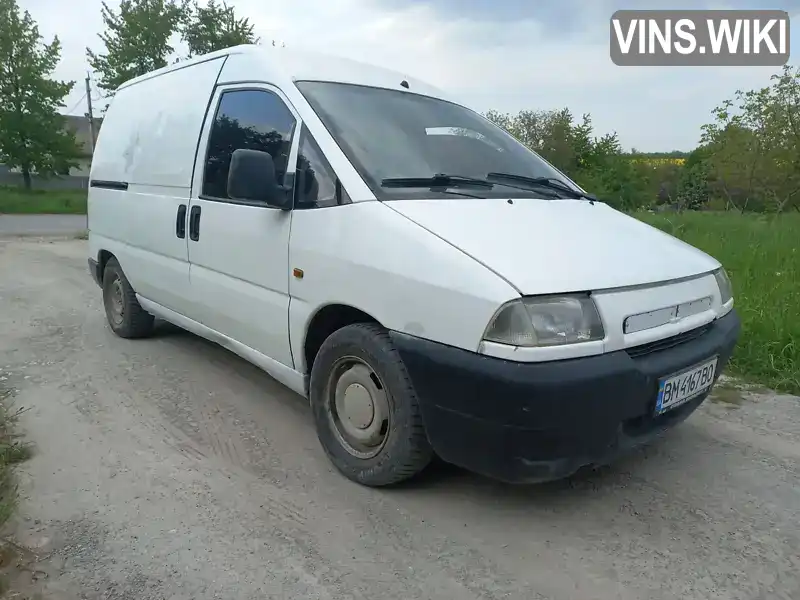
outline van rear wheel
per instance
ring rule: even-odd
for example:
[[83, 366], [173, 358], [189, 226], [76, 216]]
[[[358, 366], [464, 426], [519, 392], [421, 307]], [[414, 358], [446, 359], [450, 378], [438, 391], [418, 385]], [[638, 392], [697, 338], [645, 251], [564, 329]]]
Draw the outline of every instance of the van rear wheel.
[[139, 338], [148, 336], [152, 333], [154, 324], [154, 317], [145, 311], [140, 305], [133, 290], [116, 258], [110, 258], [105, 267], [103, 275], [103, 298], [106, 315], [109, 325], [115, 334], [123, 338]]
[[313, 364], [310, 385], [310, 400], [318, 436], [326, 453], [337, 469], [350, 479], [367, 486], [385, 486], [408, 479], [420, 472], [430, 463], [433, 453], [425, 433], [417, 397], [402, 360], [385, 330], [378, 325], [361, 323], [347, 326], [335, 332], [325, 340]]

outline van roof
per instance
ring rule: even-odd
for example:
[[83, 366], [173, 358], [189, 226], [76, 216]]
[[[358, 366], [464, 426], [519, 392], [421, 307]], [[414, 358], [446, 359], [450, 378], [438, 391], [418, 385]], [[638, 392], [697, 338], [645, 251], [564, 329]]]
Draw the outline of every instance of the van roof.
[[[118, 89], [124, 89], [140, 82], [217, 58], [228, 57], [219, 84], [226, 83], [225, 79], [237, 80], [264, 81], [280, 85], [285, 83], [305, 80], [339, 82], [393, 89], [406, 90], [402, 82], [408, 83], [407, 91], [450, 100], [446, 93], [424, 82], [408, 76], [404, 73], [325, 53], [281, 47], [256, 45], [239, 45], [182, 61], [145, 74], [123, 83]], [[226, 72], [231, 75], [236, 74], [232, 77], [225, 77]]]

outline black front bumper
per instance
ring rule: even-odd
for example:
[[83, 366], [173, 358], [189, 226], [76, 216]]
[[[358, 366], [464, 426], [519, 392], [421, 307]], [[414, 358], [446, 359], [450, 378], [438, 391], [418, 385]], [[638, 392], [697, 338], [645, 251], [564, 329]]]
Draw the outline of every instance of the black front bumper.
[[428, 436], [435, 451], [443, 460], [506, 482], [539, 482], [568, 476], [583, 466], [609, 463], [619, 454], [648, 441], [686, 418], [705, 400], [708, 392], [660, 416], [654, 416], [658, 379], [718, 355], [717, 376], [729, 360], [740, 331], [740, 319], [733, 311], [693, 334], [652, 344], [645, 348], [623, 350], [592, 357], [539, 363], [521, 363], [489, 357], [392, 331], [392, 337], [406, 365], [418, 395]]

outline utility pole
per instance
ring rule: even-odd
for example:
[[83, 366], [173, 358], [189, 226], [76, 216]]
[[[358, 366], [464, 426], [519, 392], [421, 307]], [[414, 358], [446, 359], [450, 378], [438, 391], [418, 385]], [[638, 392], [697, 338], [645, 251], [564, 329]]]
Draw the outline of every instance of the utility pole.
[[[87, 70], [87, 76], [85, 80], [87, 107], [86, 116], [88, 120], [90, 139], [91, 161], [93, 159], [95, 144], [95, 133], [92, 103], [92, 96], [90, 74]], [[88, 211], [87, 209], [86, 222], [86, 231], [88, 236], [89, 228], [89, 222]], [[87, 187], [88, 185], [88, 179], [87, 181]]]
[[90, 147], [93, 155], [95, 142], [95, 135], [93, 113], [92, 105], [91, 86], [90, 76], [88, 72], [85, 81], [87, 105], [88, 111], [86, 115], [88, 119], [90, 138]]

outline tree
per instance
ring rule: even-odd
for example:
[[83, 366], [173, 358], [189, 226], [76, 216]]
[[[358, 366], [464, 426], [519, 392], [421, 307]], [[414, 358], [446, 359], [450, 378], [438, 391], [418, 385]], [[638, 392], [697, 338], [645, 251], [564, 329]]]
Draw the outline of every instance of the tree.
[[557, 111], [536, 111], [524, 110], [515, 115], [503, 114], [490, 110], [486, 116], [527, 146], [539, 154], [558, 168], [569, 175], [573, 175], [582, 159], [581, 153], [588, 149], [587, 131], [591, 133], [591, 124], [587, 124], [585, 116], [583, 125], [574, 125], [572, 115], [568, 109]]
[[100, 74], [98, 86], [108, 93], [112, 93], [124, 82], [153, 70], [166, 66], [174, 50], [170, 43], [170, 38], [186, 20], [188, 11], [188, 0], [121, 0], [118, 12], [114, 12], [106, 2], [102, 2], [102, 17], [106, 30], [99, 35], [105, 47], [105, 53], [97, 54], [87, 47], [87, 58], [93, 70]]
[[233, 8], [228, 6], [223, 1], [221, 5], [214, 0], [209, 0], [206, 6], [200, 6], [196, 1], [194, 7], [184, 25], [182, 32], [182, 39], [189, 45], [189, 57], [208, 53], [241, 44], [253, 44], [259, 41], [254, 34], [254, 27], [247, 18], [237, 18]]
[[22, 14], [15, 0], [0, 0], [0, 94], [0, 162], [22, 171], [25, 187], [31, 189], [31, 174], [35, 172], [45, 176], [63, 172], [76, 164], [74, 160], [80, 155], [74, 134], [65, 127], [65, 118], [57, 112], [75, 83], [52, 80], [50, 76], [59, 62], [61, 46], [56, 36], [50, 44], [43, 43], [38, 27], [26, 10]]
[[775, 162], [774, 167], [775, 174], [766, 192], [776, 212], [781, 212], [791, 206], [800, 208], [800, 132], [800, 68], [795, 68], [785, 65], [782, 72], [771, 77], [772, 84], [766, 96], [766, 122], [765, 141], [770, 144], [770, 155]]
[[582, 187], [615, 206], [626, 209], [638, 208], [647, 201], [646, 179], [629, 158], [624, 155], [616, 133], [595, 137], [590, 115], [583, 115], [580, 122], [576, 122], [571, 112], [567, 108], [555, 111], [522, 111], [516, 115], [504, 114], [489, 110], [486, 116], [574, 180]]
[[762, 140], [749, 128], [740, 124], [739, 120], [731, 116], [729, 110], [730, 105], [727, 101], [723, 106], [716, 110], [717, 122], [704, 127], [703, 143], [707, 151], [706, 163], [708, 168], [709, 183], [713, 194], [723, 199], [726, 210], [735, 209], [741, 211], [758, 206], [760, 194], [758, 176], [763, 169], [760, 164], [766, 159], [761, 150]]
[[714, 111], [715, 121], [703, 127], [702, 144], [707, 147], [710, 185], [724, 196], [727, 205], [741, 210], [769, 210], [781, 212], [791, 207], [800, 208], [800, 69], [786, 65], [781, 73], [772, 76], [770, 86], [758, 90], [738, 91], [733, 99], [726, 101]]

